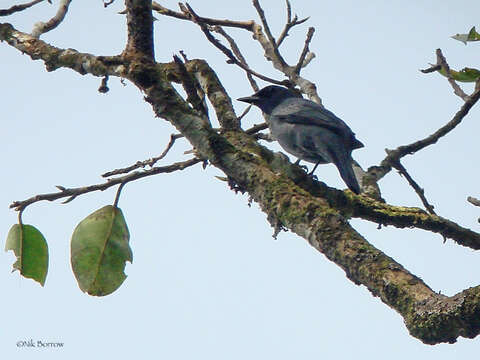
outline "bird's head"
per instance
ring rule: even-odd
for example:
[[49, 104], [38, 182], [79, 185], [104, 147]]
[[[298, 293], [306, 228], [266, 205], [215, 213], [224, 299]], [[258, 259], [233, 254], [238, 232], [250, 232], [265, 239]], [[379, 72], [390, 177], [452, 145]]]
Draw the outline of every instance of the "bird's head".
[[263, 88], [251, 96], [239, 98], [237, 100], [255, 105], [259, 107], [264, 113], [270, 114], [273, 109], [287, 98], [298, 97], [298, 95], [291, 91], [286, 88], [274, 85], [271, 85]]

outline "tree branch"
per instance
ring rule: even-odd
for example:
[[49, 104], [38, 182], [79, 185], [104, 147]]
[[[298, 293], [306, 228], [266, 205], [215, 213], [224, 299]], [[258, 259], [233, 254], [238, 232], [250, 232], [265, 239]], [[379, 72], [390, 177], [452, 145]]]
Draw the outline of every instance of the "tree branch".
[[39, 38], [43, 34], [55, 28], [64, 20], [65, 16], [68, 11], [69, 6], [72, 0], [61, 0], [56, 15], [47, 22], [38, 22], [35, 24], [31, 34], [35, 38]]
[[273, 50], [273, 53], [275, 58], [283, 68], [288, 67], [287, 63], [285, 61], [279, 51], [277, 43], [271, 32], [263, 10], [258, 0], [253, 0], [252, 2], [260, 18], [263, 25], [266, 36], [272, 46]]
[[434, 210], [434, 207], [430, 204], [429, 203], [424, 194], [424, 189], [420, 187], [417, 183], [410, 175], [405, 168], [401, 163], [400, 160], [396, 160], [398, 161], [393, 161], [392, 166], [397, 169], [400, 173], [400, 174], [404, 176], [415, 191], [421, 200], [427, 211], [431, 214], [436, 214]]
[[[212, 25], [216, 25], [241, 28], [252, 32], [254, 39], [259, 42], [264, 50], [264, 55], [268, 61], [271, 61], [274, 67], [289, 78], [289, 82], [300, 87], [301, 91], [305, 94], [312, 100], [322, 105], [320, 97], [318, 96], [315, 84], [300, 76], [294, 72], [295, 67], [289, 65], [277, 58], [275, 54], [278, 48], [276, 43], [271, 43], [268, 38], [264, 33], [261, 26], [253, 21], [246, 21], [242, 22], [207, 18], [198, 16], [196, 20], [201, 24]], [[154, 3], [154, 7], [160, 14], [185, 20], [194, 21], [190, 14], [181, 13], [170, 10]], [[262, 78], [252, 71], [252, 74], [268, 82], [276, 83], [276, 80]], [[290, 85], [284, 82], [278, 85]], [[234, 57], [229, 60], [234, 61]], [[217, 48], [219, 47], [212, 42]], [[240, 63], [236, 58], [235, 60]]]
[[[214, 26], [212, 30], [220, 34], [228, 41], [233, 52], [237, 59], [248, 68], [249, 68], [248, 64], [246, 60], [242, 54], [238, 46], [232, 37], [227, 34], [224, 29], [220, 26]], [[259, 90], [258, 84], [257, 84], [252, 75], [250, 72], [246, 71], [246, 75], [249, 82], [252, 88], [255, 92]]]
[[288, 31], [289, 33], [290, 29], [305, 22], [309, 19], [309, 17], [299, 20], [297, 15], [295, 15], [292, 21], [291, 14], [291, 6], [290, 1], [286, 0], [287, 20], [283, 30], [282, 31], [278, 39], [277, 40], [277, 47], [281, 47], [280, 46], [283, 42], [288, 35], [289, 37]]
[[170, 140], [166, 148], [161, 155], [142, 161], [138, 161], [134, 164], [125, 168], [116, 169], [105, 173], [100, 176], [106, 178], [115, 175], [123, 174], [128, 173], [139, 168], [144, 168], [147, 166], [153, 167], [157, 162], [165, 157], [173, 146], [176, 140], [180, 138], [185, 137], [181, 134], [171, 134]]
[[396, 150], [387, 150], [387, 155], [380, 165], [369, 168], [368, 172], [371, 176], [375, 177], [377, 181], [384, 177], [392, 168], [392, 163], [407, 155], [413, 154], [426, 147], [436, 143], [439, 139], [447, 134], [460, 124], [461, 122], [468, 113], [472, 107], [476, 104], [480, 97], [480, 90], [476, 90], [465, 102], [460, 109], [450, 121], [428, 137], [417, 141], [407, 145], [399, 146]]
[[53, 201], [62, 198], [68, 198], [63, 203], [67, 203], [73, 200], [78, 196], [87, 193], [97, 191], [103, 191], [118, 184], [123, 185], [129, 182], [137, 180], [146, 177], [163, 173], [169, 173], [187, 168], [202, 161], [200, 158], [193, 158], [183, 162], [178, 162], [167, 166], [157, 167], [147, 170], [134, 172], [121, 177], [110, 179], [103, 183], [76, 188], [66, 188], [62, 186], [56, 186], [60, 191], [54, 193], [40, 194], [25, 200], [13, 202], [9, 207], [13, 208], [17, 211], [23, 211], [27, 206], [40, 201]]
[[[239, 28], [251, 31], [254, 25], [254, 21], [242, 21], [224, 20], [208, 18], [203, 17], [199, 17], [198, 21], [211, 25], [225, 26]], [[178, 19], [192, 21], [193, 19], [188, 15], [184, 13], [171, 10], [162, 6], [158, 2], [153, 1], [152, 5], [152, 9], [162, 15], [178, 18]]]
[[436, 51], [437, 61], [437, 65], [439, 65], [444, 69], [447, 76], [447, 78], [450, 84], [454, 90], [454, 93], [465, 101], [468, 100], [469, 97], [461, 88], [456, 82], [453, 78], [448, 64], [445, 57], [443, 55], [441, 49], [437, 49]]
[[237, 59], [232, 52], [232, 51], [225, 46], [217, 39], [212, 35], [210, 31], [205, 24], [201, 22], [201, 19], [187, 3], [186, 5], [188, 10], [191, 15], [192, 21], [199, 25], [202, 31], [210, 42], [227, 56], [231, 62], [238, 66], [244, 70], [248, 73], [268, 82], [279, 85], [289, 85], [288, 81], [279, 81], [261, 74], [251, 69], [244, 63]]
[[151, 1], [137, 0], [125, 0], [127, 15], [128, 39], [124, 54], [128, 58], [142, 59], [143, 61], [154, 62], [153, 24], [152, 7]]
[[46, 0], [33, 0], [33, 1], [26, 3], [18, 5], [14, 5], [11, 7], [7, 9], [0, 9], [0, 16], [7, 16], [12, 14], [16, 12], [22, 11], [39, 3], [44, 1]]
[[60, 49], [46, 43], [28, 34], [18, 31], [10, 23], [0, 23], [0, 41], [4, 41], [21, 52], [28, 55], [34, 60], [40, 59], [44, 61], [47, 71], [53, 71], [59, 68], [69, 68], [83, 75], [88, 73], [100, 77], [107, 75], [125, 77], [128, 65], [128, 63], [118, 56], [96, 56], [86, 53], [81, 53], [73, 49]]
[[[304, 47], [298, 61], [296, 67], [295, 65], [294, 73], [299, 74], [302, 67], [304, 67], [316, 56], [312, 53], [310, 53], [309, 49], [309, 45], [312, 39], [315, 29], [311, 26], [308, 30], [307, 36], [305, 42]], [[307, 61], [307, 58], [306, 60], [307, 54], [313, 54], [313, 56], [310, 56]]]

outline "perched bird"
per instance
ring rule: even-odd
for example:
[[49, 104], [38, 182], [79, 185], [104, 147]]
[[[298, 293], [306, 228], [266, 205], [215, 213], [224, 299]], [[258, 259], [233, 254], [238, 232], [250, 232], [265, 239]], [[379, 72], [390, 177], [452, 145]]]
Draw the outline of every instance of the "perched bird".
[[311, 101], [303, 98], [288, 89], [279, 86], [271, 85], [260, 90], [251, 96], [237, 99], [240, 101], [250, 103], [257, 106], [267, 115], [266, 120], [269, 126], [273, 138], [278, 141], [284, 150], [300, 159], [315, 164], [311, 174], [319, 164], [334, 163], [339, 171], [340, 175], [350, 190], [357, 194], [360, 194], [360, 187], [353, 172], [351, 151], [364, 146], [355, 136], [351, 129], [340, 119], [331, 112]]

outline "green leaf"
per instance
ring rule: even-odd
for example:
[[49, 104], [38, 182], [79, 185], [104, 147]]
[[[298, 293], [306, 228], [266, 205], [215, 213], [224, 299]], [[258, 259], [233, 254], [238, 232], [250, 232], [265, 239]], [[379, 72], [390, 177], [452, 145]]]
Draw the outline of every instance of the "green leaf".
[[[450, 73], [451, 73], [453, 79], [460, 82], [475, 82], [480, 76], [480, 70], [479, 70], [472, 68], [465, 68], [460, 71], [457, 71], [450, 69]], [[447, 75], [445, 69], [443, 67], [438, 71], [447, 78]]]
[[11, 227], [7, 236], [5, 251], [12, 250], [17, 258], [16, 262], [13, 265], [13, 271], [18, 270], [23, 277], [30, 278], [38, 282], [43, 286], [45, 282], [48, 270], [48, 246], [44, 237], [38, 229], [31, 225], [22, 225], [16, 224]]
[[73, 233], [71, 241], [71, 262], [74, 274], [81, 290], [93, 296], [104, 296], [113, 292], [122, 284], [126, 277], [124, 270], [127, 261], [132, 262], [132, 253], [129, 243], [129, 232], [121, 210], [113, 206], [109, 205], [96, 211], [88, 216], [78, 224]]
[[480, 35], [477, 31], [476, 33], [475, 25], [474, 27], [472, 27], [468, 34], [457, 34], [450, 37], [452, 38], [459, 41], [463, 42], [466, 46], [467, 44], [467, 42], [480, 41]]

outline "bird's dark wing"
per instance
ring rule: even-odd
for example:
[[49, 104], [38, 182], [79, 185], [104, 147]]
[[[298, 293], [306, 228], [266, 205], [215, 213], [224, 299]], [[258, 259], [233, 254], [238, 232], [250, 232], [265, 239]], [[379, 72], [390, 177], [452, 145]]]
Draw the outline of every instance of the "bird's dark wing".
[[360, 148], [364, 146], [360, 141], [355, 138], [355, 135], [346, 123], [329, 111], [310, 101], [301, 99], [305, 101], [299, 101], [295, 98], [294, 102], [285, 101], [281, 105], [276, 107], [272, 113], [272, 115], [287, 123], [322, 127], [331, 131], [343, 138], [348, 139], [353, 149]]

